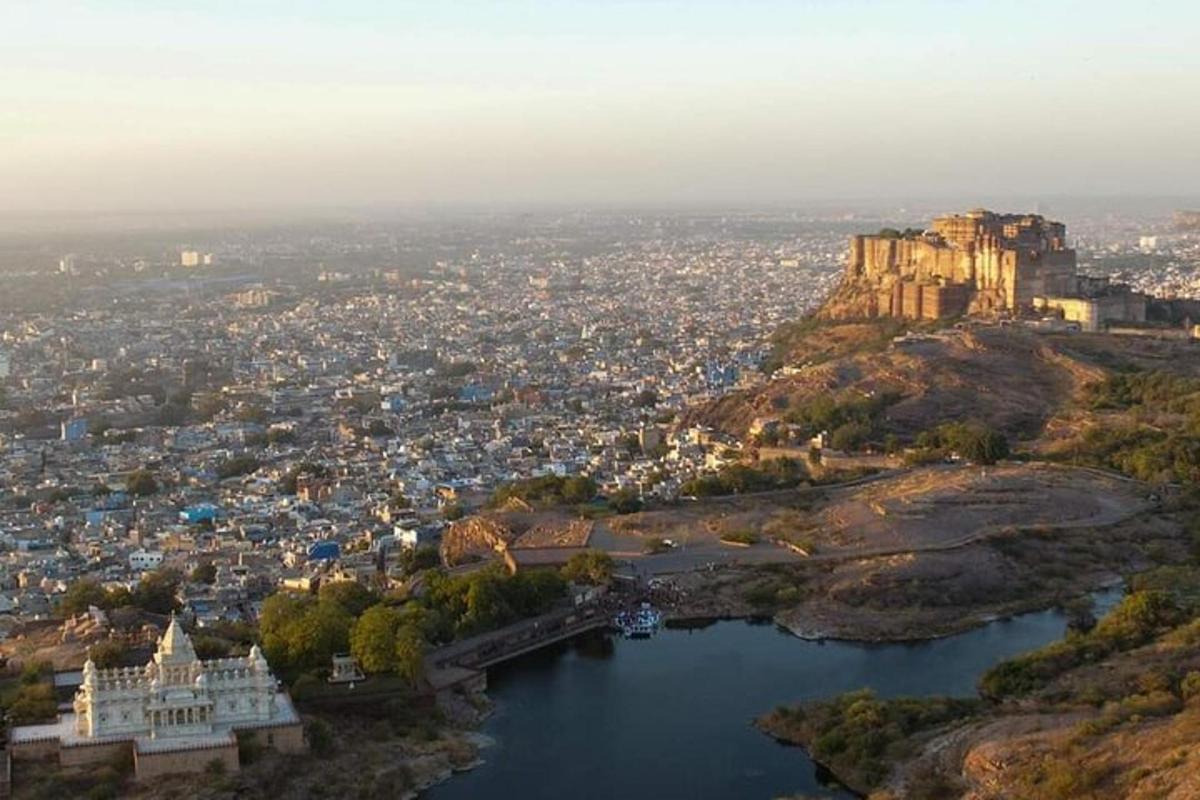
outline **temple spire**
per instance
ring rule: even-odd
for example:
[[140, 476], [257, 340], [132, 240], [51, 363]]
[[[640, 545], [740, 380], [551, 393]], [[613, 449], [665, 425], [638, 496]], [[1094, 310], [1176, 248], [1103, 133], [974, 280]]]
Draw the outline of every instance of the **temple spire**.
[[158, 649], [154, 659], [159, 663], [171, 663], [180, 664], [196, 661], [197, 657], [190, 639], [179, 623], [174, 613], [172, 613], [167, 629], [158, 644]]

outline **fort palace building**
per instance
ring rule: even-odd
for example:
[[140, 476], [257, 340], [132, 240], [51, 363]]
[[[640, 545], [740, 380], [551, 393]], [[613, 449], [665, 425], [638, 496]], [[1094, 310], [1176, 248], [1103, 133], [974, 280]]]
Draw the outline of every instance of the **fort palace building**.
[[1147, 298], [1120, 284], [1110, 284], [1107, 278], [1077, 274], [1076, 252], [1067, 245], [1065, 225], [1034, 214], [999, 214], [978, 208], [965, 214], [936, 217], [928, 230], [884, 230], [875, 235], [857, 235], [851, 239], [845, 280], [827, 307], [833, 317], [899, 317], [930, 320], [967, 314], [1056, 314], [1086, 330], [1098, 330], [1110, 322], [1145, 322]]

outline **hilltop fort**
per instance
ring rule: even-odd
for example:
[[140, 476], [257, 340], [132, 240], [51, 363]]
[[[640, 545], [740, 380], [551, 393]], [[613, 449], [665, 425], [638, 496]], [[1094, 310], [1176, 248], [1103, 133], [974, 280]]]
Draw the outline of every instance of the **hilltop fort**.
[[1001, 214], [978, 208], [965, 214], [936, 217], [928, 230], [883, 230], [874, 235], [857, 235], [851, 238], [845, 278], [820, 314], [830, 318], [897, 317], [916, 319], [934, 319], [965, 314], [1014, 315], [1034, 311], [1057, 314], [1087, 330], [1097, 330], [1109, 321], [1142, 322], [1146, 317], [1146, 297], [1100, 277], [1078, 275], [1075, 251], [1067, 245], [1065, 225], [1034, 214]]

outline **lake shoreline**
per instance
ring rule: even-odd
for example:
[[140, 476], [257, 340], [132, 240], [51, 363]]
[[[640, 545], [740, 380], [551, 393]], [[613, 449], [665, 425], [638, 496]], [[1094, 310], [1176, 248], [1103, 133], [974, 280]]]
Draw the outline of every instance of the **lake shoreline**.
[[[879, 644], [919, 643], [959, 635], [995, 622], [1007, 620], [1025, 614], [1057, 608], [1070, 597], [1057, 593], [977, 605], [934, 608], [895, 607], [887, 611], [836, 604], [826, 598], [816, 598], [786, 608], [772, 609], [757, 608], [723, 587], [711, 594], [702, 591], [705, 585], [699, 584], [689, 596], [664, 609], [664, 621], [683, 627], [698, 627], [707, 622], [722, 620], [770, 621], [802, 640]], [[1108, 591], [1125, 583], [1120, 576], [1108, 574], [1080, 582], [1072, 596], [1079, 597]]]
[[[959, 630], [888, 639], [801, 635], [773, 613], [726, 605], [719, 614], [708, 596], [698, 603], [679, 602], [668, 608], [663, 630], [650, 642], [627, 642], [611, 635], [602, 637], [610, 644], [598, 648], [591, 640], [573, 639], [563, 648], [530, 654], [525, 662], [502, 667], [490, 677], [485, 695], [501, 711], [480, 721], [478, 728], [497, 741], [497, 753], [472, 760], [471, 770], [421, 792], [432, 799], [501, 796], [505, 785], [536, 767], [526, 763], [525, 750], [552, 747], [588, 758], [589, 745], [577, 743], [563, 719], [604, 714], [632, 715], [621, 729], [658, 744], [644, 744], [637, 753], [647, 752], [678, 735], [671, 721], [696, 713], [691, 703], [673, 711], [660, 694], [638, 700], [643, 682], [632, 675], [655, 675], [648, 686], [665, 674], [687, 676], [703, 662], [707, 680], [742, 682], [742, 671], [726, 676], [701, 654], [735, 653], [752, 661], [758, 689], [732, 692], [724, 703], [739, 707], [737, 713], [723, 717], [718, 729], [739, 739], [748, 761], [768, 765], [773, 781], [783, 781], [785, 790], [769, 787], [781, 796], [794, 792], [831, 790], [845, 798], [865, 796], [826, 765], [813, 760], [803, 744], [775, 736], [761, 726], [760, 719], [775, 707], [831, 697], [869, 685], [887, 696], [974, 696], [975, 681], [991, 663], [1059, 638], [1068, 621], [1054, 599], [1037, 598], [1019, 606], [991, 607], [968, 617], [959, 614]], [[609, 753], [592, 767], [615, 792], [624, 778], [610, 772], [623, 757]], [[760, 739], [772, 748], [783, 744], [801, 751], [770, 756], [744, 740]], [[737, 771], [717, 767], [712, 782], [737, 780]], [[545, 708], [590, 708], [562, 716]], [[551, 674], [569, 676], [571, 680], [547, 682]], [[638, 798], [651, 789], [639, 787], [628, 796]], [[690, 683], [680, 676], [681, 686], [703, 687], [706, 682]], [[650, 718], [643, 718], [641, 707], [656, 709]], [[935, 666], [955, 664], [951, 674]], [[596, 683], [586, 676], [605, 676]], [[825, 669], [817, 664], [844, 665]], [[544, 728], [557, 731], [545, 738]], [[636, 770], [632, 765], [617, 771]]]

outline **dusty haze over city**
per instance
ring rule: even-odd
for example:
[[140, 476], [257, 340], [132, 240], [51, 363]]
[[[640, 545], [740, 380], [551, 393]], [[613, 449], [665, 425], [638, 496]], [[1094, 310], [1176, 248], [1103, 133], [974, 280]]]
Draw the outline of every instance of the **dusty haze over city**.
[[468, 204], [489, 207], [535, 204], [735, 207], [808, 203], [836, 198], [1069, 195], [1173, 196], [1193, 194], [1200, 175], [1200, 105], [1200, 54], [1193, 41], [1200, 17], [1195, 3], [1052, 2], [1046, 3], [804, 1], [735, 3], [696, 0], [515, 2], [271, 2], [51, 2], [0, 7], [0, 208], [7, 211], [220, 209]]

